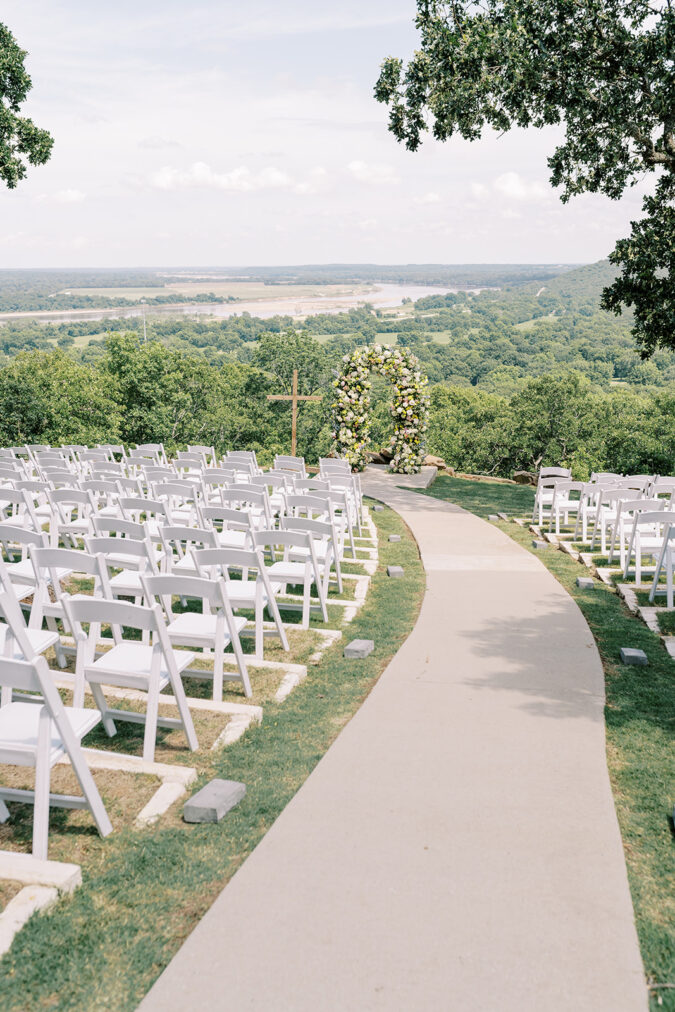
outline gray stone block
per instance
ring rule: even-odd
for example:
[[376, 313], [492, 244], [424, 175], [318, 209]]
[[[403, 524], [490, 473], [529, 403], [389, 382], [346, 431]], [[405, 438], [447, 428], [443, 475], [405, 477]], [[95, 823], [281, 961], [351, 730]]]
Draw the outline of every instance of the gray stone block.
[[184, 820], [189, 823], [216, 823], [243, 798], [246, 792], [245, 784], [235, 781], [220, 779], [214, 779], [206, 785], [194, 795], [184, 804], [183, 815]]
[[580, 589], [591, 590], [595, 588], [595, 580], [591, 577], [577, 577], [576, 584]]
[[488, 516], [488, 520], [491, 522], [498, 522], [500, 518], [497, 514], [492, 514]]
[[548, 547], [548, 543], [544, 540], [537, 539], [533, 539], [532, 543], [532, 547], [537, 550], [544, 549]]
[[634, 648], [620, 648], [621, 659], [624, 664], [631, 665], [646, 666], [649, 662], [646, 654], [643, 650]]
[[378, 511], [376, 512], [382, 511], [384, 510], [384, 506], [379, 504], [376, 504], [371, 507], [372, 511]]
[[388, 538], [389, 543], [390, 542], [400, 542], [401, 540], [401, 536], [397, 534], [390, 534]]
[[404, 575], [404, 571], [403, 567], [395, 565], [391, 565], [387, 567], [387, 573], [389, 577], [399, 578]]
[[344, 651], [344, 657], [351, 659], [362, 659], [368, 656], [374, 649], [374, 641], [365, 639], [355, 639], [345, 646]]

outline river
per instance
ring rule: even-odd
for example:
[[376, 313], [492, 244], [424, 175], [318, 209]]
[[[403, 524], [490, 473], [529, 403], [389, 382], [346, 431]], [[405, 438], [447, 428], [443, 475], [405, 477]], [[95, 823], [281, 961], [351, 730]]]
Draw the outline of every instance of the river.
[[303, 297], [290, 297], [223, 303], [179, 303], [163, 305], [137, 305], [94, 310], [86, 309], [76, 310], [0, 313], [0, 322], [24, 319], [35, 319], [41, 322], [91, 321], [114, 318], [128, 318], [140, 316], [144, 313], [148, 316], [207, 315], [219, 318], [227, 318], [245, 313], [264, 319], [279, 315], [300, 318], [319, 313], [333, 314], [346, 311], [366, 302], [377, 308], [392, 308], [401, 305], [406, 297], [414, 301], [422, 297], [466, 290], [478, 292], [480, 288], [469, 289], [446, 286], [432, 286], [382, 283], [374, 286], [370, 290], [355, 292], [350, 294]]

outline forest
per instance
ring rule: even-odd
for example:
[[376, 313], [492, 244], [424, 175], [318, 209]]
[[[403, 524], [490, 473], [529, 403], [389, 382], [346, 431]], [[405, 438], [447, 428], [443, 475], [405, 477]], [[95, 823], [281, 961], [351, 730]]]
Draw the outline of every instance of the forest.
[[[406, 345], [419, 357], [431, 383], [432, 414], [427, 449], [460, 470], [509, 477], [515, 469], [565, 462], [582, 478], [593, 469], [670, 472], [675, 456], [675, 360], [663, 350], [644, 363], [635, 351], [628, 316], [615, 317], [599, 309], [599, 292], [612, 276], [610, 264], [604, 263], [568, 270], [552, 278], [508, 284], [499, 290], [429, 296], [395, 310], [375, 310], [367, 304], [345, 313], [310, 316], [299, 322], [287, 316], [261, 320], [244, 313], [228, 319], [147, 316], [147, 341], [137, 334], [139, 320], [117, 319], [49, 324], [28, 320], [0, 326], [0, 444], [31, 442], [162, 441], [174, 448], [193, 442], [257, 449], [264, 460], [289, 447], [290, 411], [287, 405], [267, 402], [266, 394], [287, 391], [294, 366], [300, 371], [302, 393], [324, 392], [323, 403], [302, 405], [299, 424], [299, 446], [310, 461], [330, 450], [330, 381], [343, 353], [373, 340]], [[387, 444], [391, 429], [385, 383], [373, 378], [373, 447]]]

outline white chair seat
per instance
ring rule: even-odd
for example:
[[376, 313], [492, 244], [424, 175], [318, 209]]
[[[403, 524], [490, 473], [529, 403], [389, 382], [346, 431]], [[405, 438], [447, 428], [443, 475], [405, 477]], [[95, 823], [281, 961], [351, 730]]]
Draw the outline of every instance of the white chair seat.
[[[253, 607], [256, 600], [256, 580], [228, 580], [225, 586], [227, 596], [233, 607]], [[273, 594], [278, 594], [281, 590], [283, 585], [278, 582], [272, 582], [270, 586]], [[264, 606], [267, 604], [268, 597], [263, 585], [261, 592], [261, 598]]]
[[170, 566], [171, 572], [186, 575], [196, 575], [197, 573], [194, 562], [191, 556], [186, 554], [182, 558], [171, 561]]
[[[34, 654], [41, 654], [58, 642], [60, 638], [58, 632], [49, 630], [39, 630], [26, 628], [25, 633], [33, 649]], [[8, 626], [4, 624], [0, 624], [0, 654], [4, 655], [7, 636]], [[30, 661], [30, 658], [25, 658], [14, 640], [14, 647], [12, 655], [14, 659], [19, 660], [25, 659]]]
[[[318, 562], [325, 562], [328, 553], [329, 547], [328, 545], [317, 542], [315, 542], [314, 549], [316, 558]], [[308, 548], [299, 547], [295, 547], [289, 550], [289, 554], [293, 560], [300, 558], [305, 558], [309, 557], [310, 553]]]
[[[213, 642], [216, 632], [217, 615], [213, 614], [206, 614], [191, 612], [187, 612], [175, 616], [171, 623], [167, 627], [170, 638], [183, 642], [187, 639]], [[248, 623], [245, 618], [234, 616], [234, 624], [238, 634]], [[230, 637], [226, 628], [224, 638], [226, 644], [230, 642]]]
[[[33, 758], [37, 748], [38, 731], [41, 707], [37, 696], [35, 703], [23, 702], [12, 702], [0, 708], [0, 757], [4, 746], [9, 749], [26, 750], [26, 765], [34, 765]], [[93, 709], [66, 707], [65, 713], [76, 737], [79, 741], [94, 727], [98, 724], [101, 718], [100, 711]], [[65, 751], [60, 737], [52, 724], [50, 764], [54, 763]]]
[[109, 585], [114, 594], [126, 594], [132, 596], [139, 596], [143, 594], [143, 589], [140, 577], [140, 572], [133, 570], [124, 570], [110, 579]]
[[228, 530], [217, 533], [218, 541], [221, 546], [231, 548], [244, 548], [248, 547], [248, 537], [246, 531]]
[[[26, 559], [13, 563], [7, 563], [6, 567], [10, 577], [22, 583], [35, 583], [35, 573], [32, 563], [30, 559]], [[70, 575], [72, 570], [65, 568], [59, 568], [56, 572], [59, 580], [64, 579]]]
[[[93, 672], [97, 681], [105, 682], [105, 676], [109, 675], [116, 685], [128, 684], [131, 686], [146, 687], [150, 677], [153, 647], [139, 643], [123, 641], [110, 649], [85, 669], [85, 677], [90, 680]], [[178, 672], [189, 666], [196, 657], [193, 653], [186, 651], [172, 651]], [[160, 691], [168, 684], [170, 675], [163, 657], [160, 669]]]
[[289, 561], [279, 561], [268, 567], [267, 570], [269, 576], [285, 583], [297, 584], [304, 583], [306, 570], [305, 563]]

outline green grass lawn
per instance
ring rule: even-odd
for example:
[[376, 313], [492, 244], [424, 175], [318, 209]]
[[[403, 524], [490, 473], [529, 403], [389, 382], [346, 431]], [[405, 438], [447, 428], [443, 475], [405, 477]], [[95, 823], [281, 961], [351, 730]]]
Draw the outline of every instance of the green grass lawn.
[[[631, 613], [612, 589], [597, 581], [592, 591], [576, 588], [576, 577], [588, 574], [583, 566], [552, 546], [535, 553], [578, 603], [596, 640], [605, 670], [607, 759], [624, 848], [644, 966], [649, 984], [675, 985], [675, 875], [673, 818], [673, 732], [675, 728], [675, 664], [656, 635]], [[533, 499], [532, 489], [440, 477], [426, 494], [449, 500], [483, 517], [492, 512], [526, 512]], [[624, 666], [618, 654], [622, 645], [644, 649], [649, 659], [649, 668]], [[675, 989], [656, 986], [649, 994], [653, 1009], [675, 1010]], [[531, 552], [532, 534], [526, 529], [511, 523], [499, 523], [500, 529]]]
[[[366, 697], [382, 671], [412, 629], [423, 597], [425, 579], [416, 544], [398, 515], [387, 509], [374, 515], [380, 534], [380, 560], [365, 604], [344, 631], [343, 640], [329, 650], [318, 665], [309, 667], [307, 679], [281, 704], [265, 700], [263, 722], [226, 749], [185, 758], [201, 771], [197, 787], [216, 776], [245, 782], [246, 798], [217, 825], [188, 825], [182, 822], [179, 802], [152, 828], [136, 831], [130, 823], [139, 808], [125, 816], [119, 829], [101, 841], [86, 814], [57, 811], [53, 819], [58, 839], [82, 857], [83, 885], [69, 898], [61, 900], [48, 913], [32, 917], [0, 964], [0, 1008], [5, 1012], [32, 1012], [36, 1010], [133, 1010], [226, 883], [269, 828]], [[376, 649], [366, 660], [351, 661], [343, 659], [343, 644], [354, 638], [372, 638]], [[385, 566], [399, 563], [406, 570], [402, 580], [388, 580]], [[119, 785], [111, 802], [115, 818], [126, 800]], [[401, 533], [402, 542], [389, 544], [387, 534]]]
[[491, 514], [503, 512], [510, 516], [518, 516], [531, 515], [534, 501], [534, 491], [532, 487], [499, 483], [487, 480], [483, 481], [476, 481], [441, 475], [434, 482], [426, 494], [439, 499], [449, 500], [470, 511], [484, 518]]

